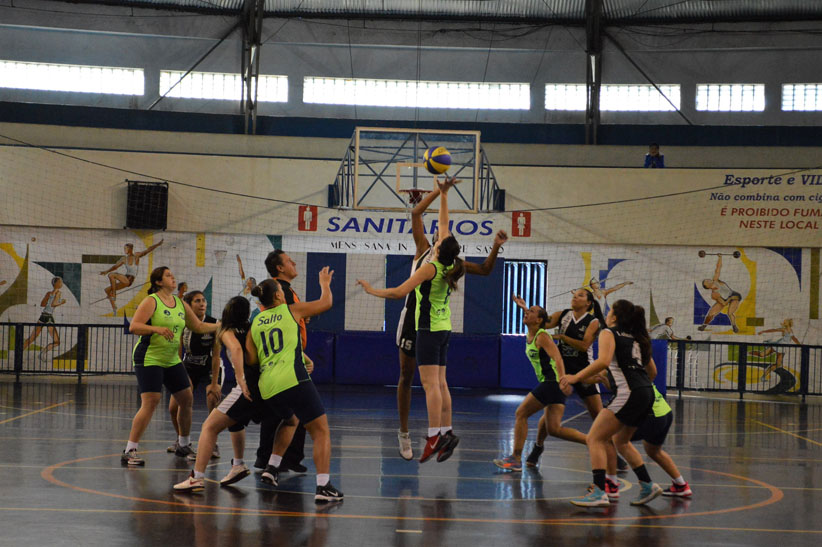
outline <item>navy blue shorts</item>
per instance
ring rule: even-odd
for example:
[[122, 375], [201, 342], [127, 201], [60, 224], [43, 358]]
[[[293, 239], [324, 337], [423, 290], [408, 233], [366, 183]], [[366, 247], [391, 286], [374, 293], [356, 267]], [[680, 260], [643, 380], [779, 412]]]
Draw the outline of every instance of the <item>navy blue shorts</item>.
[[565, 405], [566, 397], [562, 392], [557, 382], [552, 382], [546, 381], [541, 383], [530, 392], [539, 402], [545, 406], [553, 404], [560, 404]]
[[644, 441], [652, 445], [659, 446], [663, 445], [673, 421], [673, 412], [669, 412], [665, 415], [660, 417], [653, 416], [653, 412], [649, 414], [635, 432], [631, 440], [634, 441]]
[[135, 365], [134, 370], [138, 381], [139, 393], [161, 393], [164, 385], [169, 392], [173, 394], [192, 386], [187, 371], [182, 363], [178, 363], [170, 367], [165, 367], [154, 365], [145, 366], [143, 365]]
[[189, 364], [184, 362], [184, 364], [187, 373], [191, 381], [192, 387], [193, 389], [197, 387], [201, 381], [206, 384], [211, 383], [211, 368], [210, 364], [206, 365]]
[[447, 355], [451, 331], [440, 331], [418, 330], [416, 336], [416, 357], [417, 365], [432, 365], [447, 366]]
[[294, 413], [303, 425], [311, 422], [326, 413], [315, 386], [311, 380], [301, 382], [295, 386], [277, 394], [264, 401], [269, 413], [274, 413], [280, 416], [289, 417]]

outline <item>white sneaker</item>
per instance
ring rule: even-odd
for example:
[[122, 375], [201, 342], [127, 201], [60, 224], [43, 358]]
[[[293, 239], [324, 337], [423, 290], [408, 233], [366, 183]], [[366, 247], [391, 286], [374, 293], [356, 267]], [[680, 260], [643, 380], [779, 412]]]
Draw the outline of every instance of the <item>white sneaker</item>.
[[398, 431], [399, 451], [402, 458], [406, 460], [411, 460], [413, 457], [413, 453], [412, 449], [410, 436], [408, 432]]
[[249, 468], [244, 464], [239, 465], [233, 465], [230, 470], [228, 474], [220, 480], [220, 486], [227, 486], [237, 482], [248, 476], [250, 472]]
[[174, 490], [178, 492], [199, 492], [204, 490], [204, 478], [194, 478], [194, 472], [192, 471], [187, 479], [181, 482], [174, 485]]

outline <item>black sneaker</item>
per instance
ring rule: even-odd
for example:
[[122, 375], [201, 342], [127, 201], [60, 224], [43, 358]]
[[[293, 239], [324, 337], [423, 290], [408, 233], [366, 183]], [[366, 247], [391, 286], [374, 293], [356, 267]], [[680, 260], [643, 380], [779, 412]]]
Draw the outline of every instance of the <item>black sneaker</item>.
[[447, 460], [452, 455], [454, 450], [459, 443], [459, 437], [455, 435], [452, 431], [448, 431], [443, 437], [445, 443], [439, 452], [437, 458], [437, 462], [442, 462]]
[[278, 479], [279, 469], [271, 465], [266, 465], [265, 470], [262, 472], [261, 479], [264, 483], [269, 484], [273, 486], [278, 486]]
[[[174, 453], [178, 457], [185, 457], [190, 459], [196, 459], [196, 453], [193, 449], [190, 444], [189, 445], [183, 446], [178, 445]], [[193, 456], [193, 458], [188, 457]]]
[[317, 486], [315, 498], [315, 503], [322, 503], [339, 501], [343, 501], [343, 493], [339, 491], [329, 482], [324, 486]]
[[544, 445], [542, 446], [534, 444], [531, 451], [528, 456], [526, 460], [526, 466], [534, 468], [538, 466], [541, 455], [544, 449]]
[[307, 467], [297, 462], [290, 462], [282, 461], [279, 469], [282, 471], [292, 471], [296, 473], [307, 473]]
[[623, 474], [628, 472], [629, 468], [628, 464], [618, 453], [617, 455], [617, 471], [619, 474]]

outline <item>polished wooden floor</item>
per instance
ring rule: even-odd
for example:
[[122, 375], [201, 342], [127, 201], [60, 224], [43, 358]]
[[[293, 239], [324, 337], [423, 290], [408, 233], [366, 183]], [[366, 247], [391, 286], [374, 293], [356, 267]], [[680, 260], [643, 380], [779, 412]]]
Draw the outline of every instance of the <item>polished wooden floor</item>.
[[[119, 461], [138, 399], [133, 378], [86, 379], [82, 382], [46, 377], [24, 377], [21, 384], [0, 376], [0, 545], [276, 545], [347, 546], [424, 545], [428, 546], [586, 544], [623, 545], [816, 545], [822, 538], [822, 402], [758, 401], [697, 397], [671, 398], [676, 420], [666, 445], [695, 492], [691, 501], [658, 497], [646, 507], [631, 507], [628, 502], [636, 493], [636, 477], [627, 474], [621, 500], [607, 509], [583, 510], [568, 503], [568, 499], [582, 494], [591, 481], [586, 447], [549, 438], [538, 470], [514, 474], [499, 471], [490, 460], [511, 451], [514, 411], [524, 393], [454, 390], [455, 425], [462, 442], [452, 458], [445, 463], [404, 461], [397, 452], [395, 394], [391, 388], [341, 386], [321, 388], [332, 430], [332, 482], [345, 493], [344, 503], [315, 507], [313, 465], [309, 457], [307, 475], [287, 474], [278, 488], [270, 488], [253, 475], [227, 489], [215, 483], [229, 469], [230, 445], [226, 432], [219, 438], [224, 457], [209, 466], [205, 493], [176, 495], [170, 487], [188, 474], [189, 464], [164, 450], [175, 439], [166, 412], [156, 414], [140, 446], [147, 461], [145, 468], [123, 469]], [[415, 389], [412, 425], [417, 453], [425, 426], [423, 393]], [[587, 431], [591, 420], [574, 397], [566, 408], [566, 425]], [[251, 463], [259, 429], [250, 427], [245, 458]], [[201, 393], [195, 403], [195, 432], [206, 416]], [[665, 487], [669, 481], [660, 468], [650, 464], [651, 477]], [[533, 437], [534, 416], [526, 452]]]

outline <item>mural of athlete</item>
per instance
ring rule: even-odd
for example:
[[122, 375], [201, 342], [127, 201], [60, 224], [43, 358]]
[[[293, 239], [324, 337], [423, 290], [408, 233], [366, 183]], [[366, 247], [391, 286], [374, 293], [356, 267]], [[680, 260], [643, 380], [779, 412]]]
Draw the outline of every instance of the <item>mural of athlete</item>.
[[[163, 244], [163, 238], [158, 243], [151, 246], [140, 252], [134, 253], [134, 244], [130, 243], [124, 244], [124, 256], [121, 258], [110, 268], [101, 272], [100, 275], [107, 275], [111, 285], [105, 289], [106, 299], [108, 299], [115, 314], [117, 310], [116, 301], [117, 292], [130, 287], [133, 283], [137, 275], [140, 258], [150, 253]], [[116, 272], [122, 266], [126, 267], [124, 273]]]
[[44, 308], [38, 320], [38, 324], [31, 335], [25, 341], [23, 345], [23, 350], [27, 349], [40, 334], [45, 325], [51, 338], [51, 342], [42, 349], [44, 353], [59, 345], [60, 341], [59, 335], [56, 328], [52, 326], [55, 322], [53, 315], [55, 308], [66, 303], [66, 300], [61, 298], [61, 289], [63, 285], [62, 277], [54, 277], [52, 280], [52, 290], [47, 292], [41, 301], [40, 306]]
[[[793, 320], [787, 317], [781, 324], [779, 328], [768, 329], [758, 332], [759, 335], [770, 333], [781, 333], [781, 338], [767, 341], [774, 344], [800, 344], [800, 342], [793, 333]], [[763, 351], [755, 350], [751, 352], [755, 357], [765, 358], [776, 353], [776, 361], [767, 368], [762, 376], [762, 380], [766, 379], [775, 368], [781, 368], [784, 358], [784, 352], [779, 352], [777, 347], [768, 347]]]
[[613, 287], [606, 289], [601, 289], [601, 282], [596, 277], [592, 277], [589, 282], [588, 286], [594, 297], [597, 301], [603, 314], [607, 314], [609, 309], [607, 301], [607, 296], [612, 293], [626, 286], [634, 284], [630, 281], [629, 281], [618, 284]]
[[727, 315], [730, 320], [734, 334], [739, 332], [736, 320], [736, 312], [742, 300], [742, 295], [732, 289], [723, 281], [719, 278], [722, 266], [722, 258], [721, 254], [718, 258], [714, 275], [712, 279], [704, 279], [702, 283], [702, 287], [711, 291], [711, 297], [714, 301], [705, 318], [702, 325], [698, 327], [698, 331], [704, 331], [714, 318], [727, 307]]
[[[665, 317], [664, 323], [656, 325], [649, 331], [649, 335], [652, 340], [656, 339], [669, 340], [684, 340], [681, 338], [676, 336], [673, 331], [674, 317]], [[684, 339], [691, 340], [690, 335]]]

